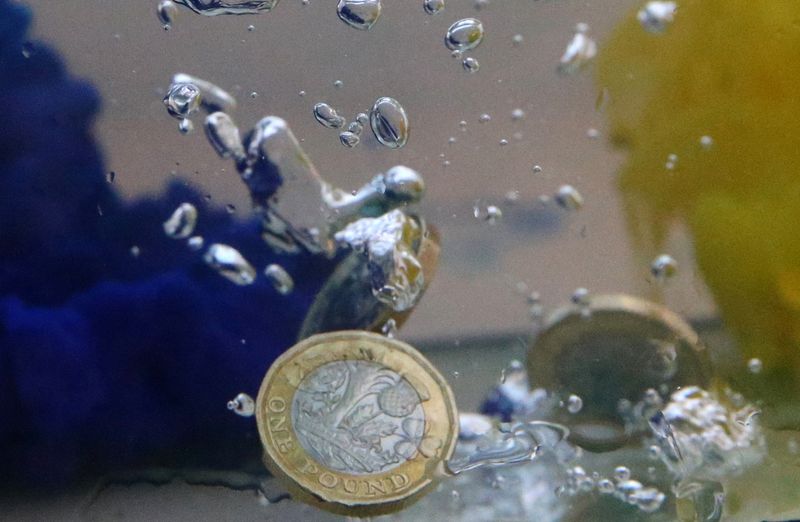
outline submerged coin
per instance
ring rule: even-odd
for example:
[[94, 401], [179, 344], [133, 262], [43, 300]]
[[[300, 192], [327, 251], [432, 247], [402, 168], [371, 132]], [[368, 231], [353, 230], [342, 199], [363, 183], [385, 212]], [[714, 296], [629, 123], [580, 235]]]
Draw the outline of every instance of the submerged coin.
[[623, 399], [635, 403], [641, 400], [647, 390], [663, 388], [670, 391], [680, 386], [692, 385], [707, 386], [711, 378], [710, 357], [695, 331], [680, 317], [661, 305], [627, 295], [595, 295], [587, 298], [585, 304], [558, 309], [549, 319], [529, 349], [527, 362], [528, 376], [536, 385], [560, 394], [565, 398], [570, 394], [580, 395], [583, 405], [578, 413], [564, 415], [563, 421], [570, 427], [572, 441], [592, 451], [606, 451], [626, 444], [628, 437], [618, 413], [619, 402]]
[[284, 480], [297, 498], [327, 510], [351, 516], [369, 516], [398, 510], [422, 496], [446, 472], [444, 464], [454, 451], [458, 430], [458, 417], [453, 395], [443, 377], [420, 353], [405, 343], [364, 331], [343, 331], [313, 336], [296, 345], [275, 361], [262, 383], [257, 400], [256, 415], [267, 467], [278, 477]]

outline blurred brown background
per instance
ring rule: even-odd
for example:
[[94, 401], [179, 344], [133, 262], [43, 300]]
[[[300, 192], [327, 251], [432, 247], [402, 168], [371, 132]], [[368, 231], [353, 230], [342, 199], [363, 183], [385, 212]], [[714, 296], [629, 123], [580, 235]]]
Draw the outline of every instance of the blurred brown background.
[[[240, 105], [232, 115], [244, 132], [264, 115], [275, 114], [287, 120], [324, 177], [346, 189], [354, 189], [393, 164], [405, 164], [422, 172], [429, 188], [421, 212], [443, 232], [443, 255], [438, 276], [401, 335], [408, 340], [458, 338], [529, 329], [525, 298], [514, 289], [519, 281], [540, 292], [547, 310], [568, 300], [574, 288], [582, 286], [593, 292], [627, 292], [656, 298], [660, 292], [649, 280], [649, 259], [639, 258], [631, 249], [613, 181], [625, 152], [612, 150], [604, 138], [603, 113], [595, 108], [600, 87], [594, 84], [591, 67], [570, 78], [556, 74], [556, 65], [578, 22], [586, 22], [600, 45], [618, 21], [641, 3], [636, 0], [493, 0], [479, 11], [472, 0], [448, 0], [445, 11], [433, 17], [424, 13], [421, 0], [384, 0], [382, 17], [369, 33], [352, 29], [337, 19], [334, 0], [282, 0], [272, 12], [251, 16], [203, 17], [182, 8], [172, 28], [165, 32], [155, 15], [156, 0], [27, 0], [35, 13], [35, 35], [60, 48], [73, 72], [92, 81], [103, 95], [104, 109], [96, 130], [119, 190], [130, 197], [160, 190], [176, 176], [201, 186], [219, 205], [234, 204], [240, 217], [250, 212], [246, 192], [230, 163], [219, 159], [207, 144], [198, 119], [195, 132], [182, 136], [160, 102], [174, 72], [186, 72], [214, 82], [236, 95]], [[337, 132], [320, 126], [311, 114], [314, 103], [326, 100], [350, 120], [380, 96], [393, 96], [406, 107], [412, 128], [408, 146], [397, 151], [380, 147], [367, 129], [360, 147], [348, 150], [339, 143]], [[713, 308], [694, 266], [689, 241], [677, 230], [667, 251], [679, 261], [682, 270], [665, 291], [665, 301], [678, 312], [694, 317], [713, 315]], [[467, 74], [442, 43], [447, 26], [463, 17], [479, 17], [486, 29], [485, 40], [471, 55], [480, 60], [480, 72]], [[537, 201], [564, 183], [574, 184], [586, 199], [583, 210], [569, 213]], [[475, 202], [500, 205], [505, 219], [493, 226], [472, 216]], [[505, 193], [517, 189], [521, 197], [513, 207], [503, 202]], [[510, 115], [516, 107], [525, 110], [526, 118], [514, 122]], [[586, 136], [591, 127], [601, 131], [597, 140]], [[478, 123], [483, 112], [492, 116], [490, 122]], [[512, 41], [517, 33], [525, 39], [519, 46]], [[538, 164], [544, 169], [536, 175], [531, 168]]]

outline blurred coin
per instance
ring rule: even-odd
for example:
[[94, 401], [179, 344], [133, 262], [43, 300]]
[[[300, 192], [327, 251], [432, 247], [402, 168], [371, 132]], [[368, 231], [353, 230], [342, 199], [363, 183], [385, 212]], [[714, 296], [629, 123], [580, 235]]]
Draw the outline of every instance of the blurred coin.
[[453, 395], [443, 377], [420, 353], [407, 344], [372, 333], [360, 331], [343, 331], [313, 336], [300, 342], [275, 361], [263, 381], [257, 400], [256, 415], [267, 467], [279, 478], [285, 481], [296, 498], [330, 511], [351, 516], [370, 516], [400, 510], [426, 493], [445, 472], [444, 462], [452, 455], [458, 435], [458, 417]]
[[695, 331], [680, 317], [661, 305], [628, 295], [599, 295], [588, 298], [588, 303], [560, 308], [549, 318], [529, 349], [527, 367], [532, 385], [556, 392], [565, 399], [571, 394], [579, 395], [583, 405], [579, 412], [563, 414], [558, 420], [568, 423], [571, 431], [570, 440], [592, 451], [607, 451], [624, 445], [628, 438], [618, 411], [620, 400], [625, 399], [633, 403], [641, 400], [648, 389], [663, 390], [667, 394], [678, 387], [691, 384], [706, 387], [711, 380], [711, 368], [708, 353]]

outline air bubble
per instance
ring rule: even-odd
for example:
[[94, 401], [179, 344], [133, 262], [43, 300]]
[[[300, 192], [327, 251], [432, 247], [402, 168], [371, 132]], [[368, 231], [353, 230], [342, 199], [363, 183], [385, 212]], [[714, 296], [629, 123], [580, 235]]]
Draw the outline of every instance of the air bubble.
[[622, 482], [629, 481], [631, 474], [629, 467], [624, 466], [617, 466], [614, 470], [614, 476], [616, 480]]
[[677, 10], [677, 3], [668, 1], [649, 1], [637, 14], [637, 19], [645, 30], [654, 33], [661, 33], [665, 31], [670, 24], [674, 21], [674, 17]]
[[239, 251], [234, 248], [224, 244], [215, 243], [210, 246], [204, 256], [204, 261], [221, 275], [236, 284], [242, 286], [251, 284], [255, 281], [256, 271], [248, 261], [243, 257]]
[[408, 118], [404, 109], [397, 100], [390, 97], [381, 97], [374, 103], [370, 113], [370, 123], [372, 131], [379, 142], [385, 146], [391, 148], [400, 148], [404, 146], [408, 140], [409, 130]]
[[444, 10], [445, 6], [445, 0], [424, 0], [423, 5], [424, 10], [427, 14], [432, 15], [438, 14]]
[[180, 133], [186, 135], [192, 132], [194, 128], [194, 124], [187, 118], [185, 118], [180, 121], [178, 128]]
[[753, 358], [748, 361], [747, 366], [749, 372], [753, 374], [759, 374], [763, 369], [763, 364], [761, 360], [757, 358]]
[[467, 57], [463, 60], [462, 65], [465, 70], [470, 73], [474, 73], [479, 71], [480, 67], [478, 60], [473, 57]]
[[448, 49], [462, 51], [473, 49], [480, 44], [484, 36], [484, 29], [482, 23], [478, 20], [474, 18], [465, 18], [452, 24], [447, 31], [445, 38], [445, 44]]
[[349, 148], [353, 148], [359, 145], [360, 141], [360, 137], [356, 133], [349, 131], [344, 131], [339, 134], [340, 141], [345, 147]]
[[673, 277], [677, 274], [678, 265], [675, 259], [666, 254], [662, 254], [655, 259], [651, 264], [651, 272], [654, 277], [659, 280], [664, 281]]
[[181, 239], [188, 238], [193, 233], [196, 223], [198, 215], [196, 207], [190, 203], [182, 203], [173, 213], [168, 220], [163, 223], [163, 228], [167, 236], [174, 239]]
[[571, 74], [576, 72], [582, 68], [594, 58], [597, 52], [597, 47], [595, 41], [587, 35], [588, 29], [588, 24], [578, 24], [574, 35], [561, 58], [558, 69], [563, 74]]
[[337, 7], [337, 13], [340, 19], [348, 25], [359, 30], [369, 30], [377, 21], [380, 16], [382, 7], [380, 0], [339, 0]]
[[172, 25], [178, 13], [178, 9], [175, 3], [170, 0], [161, 0], [157, 6], [157, 16], [160, 22], [164, 25]]
[[567, 210], [579, 210], [583, 205], [583, 198], [579, 192], [575, 188], [570, 185], [562, 185], [557, 191], [554, 197], [559, 206]]
[[250, 417], [254, 415], [255, 411], [255, 402], [252, 397], [244, 393], [239, 393], [236, 397], [227, 403], [227, 408], [242, 417]]
[[314, 105], [313, 112], [315, 118], [319, 123], [328, 128], [341, 128], [346, 122], [345, 118], [339, 116], [336, 110], [328, 104], [323, 102], [321, 102]]
[[286, 271], [284, 268], [277, 264], [270, 264], [265, 268], [263, 272], [265, 276], [275, 289], [278, 292], [283, 295], [287, 295], [293, 291], [294, 287], [294, 282], [291, 276]]
[[583, 407], [583, 401], [580, 396], [573, 394], [568, 397], [566, 408], [569, 413], [574, 414], [580, 412]]
[[201, 92], [198, 86], [191, 83], [173, 83], [170, 87], [163, 101], [170, 115], [178, 119], [183, 120], [198, 110], [200, 106], [201, 98]]

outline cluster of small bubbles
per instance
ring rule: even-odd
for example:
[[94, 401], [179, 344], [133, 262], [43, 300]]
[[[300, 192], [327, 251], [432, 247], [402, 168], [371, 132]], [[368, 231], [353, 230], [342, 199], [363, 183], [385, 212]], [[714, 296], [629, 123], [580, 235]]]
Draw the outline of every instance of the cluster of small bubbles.
[[171, 0], [162, 0], [158, 3], [156, 12], [159, 20], [164, 26], [172, 25], [178, 13], [178, 9], [175, 3]]
[[345, 118], [339, 115], [335, 109], [327, 103], [319, 102], [313, 106], [313, 114], [316, 120], [322, 125], [328, 128], [341, 128], [346, 122]]
[[405, 110], [399, 102], [393, 98], [389, 97], [381, 97], [376, 100], [371, 109], [369, 117], [371, 129], [379, 143], [389, 148], [395, 149], [403, 147], [407, 142], [409, 134], [409, 124], [407, 115]]
[[478, 72], [480, 68], [480, 64], [479, 64], [478, 60], [473, 57], [466, 57], [462, 62], [463, 67], [467, 72], [472, 73]]
[[167, 236], [174, 239], [185, 239], [192, 235], [197, 221], [198, 212], [195, 206], [190, 203], [181, 203], [176, 209], [170, 217], [163, 224], [163, 228]]
[[759, 374], [763, 368], [763, 364], [761, 360], [757, 358], [751, 358], [747, 364], [748, 371], [753, 374]]
[[510, 190], [505, 193], [504, 200], [508, 205], [512, 205], [518, 202], [520, 198], [520, 192], [517, 190]]
[[674, 21], [674, 17], [677, 10], [677, 3], [669, 1], [649, 1], [637, 14], [637, 19], [645, 30], [654, 33], [661, 33], [665, 31], [670, 24]]
[[667, 160], [665, 164], [665, 169], [670, 171], [675, 169], [678, 159], [678, 158], [677, 154], [671, 153], [667, 156]]
[[447, 48], [451, 50], [464, 51], [473, 49], [480, 44], [484, 36], [484, 29], [482, 23], [478, 20], [474, 18], [466, 18], [453, 23], [447, 30], [444, 41]]
[[445, 7], [445, 0], [423, 0], [423, 7], [425, 12], [430, 15], [434, 15], [439, 13], [443, 11]]
[[255, 280], [256, 272], [250, 263], [243, 257], [239, 251], [232, 247], [224, 244], [215, 243], [209, 247], [204, 256], [204, 261], [221, 275], [237, 285], [243, 286], [252, 284]]
[[339, 136], [340, 142], [345, 146], [349, 148], [353, 148], [360, 144], [360, 139], [359, 135], [353, 132], [348, 130], [340, 133]]
[[485, 123], [491, 121], [492, 118], [491, 117], [488, 113], [484, 113], [480, 115], [479, 120], [480, 123]]
[[380, 0], [339, 0], [337, 7], [337, 13], [340, 19], [349, 26], [361, 30], [369, 30], [377, 21], [381, 14], [382, 7]]
[[704, 150], [708, 150], [712, 148], [714, 142], [712, 137], [707, 135], [705, 135], [700, 137], [699, 142], [701, 146]]
[[657, 257], [651, 264], [651, 273], [657, 280], [664, 281], [671, 278], [677, 274], [678, 269], [678, 265], [675, 259], [665, 253]]
[[395, 338], [397, 334], [398, 329], [396, 321], [394, 318], [389, 318], [383, 325], [381, 329], [381, 333], [385, 336], [389, 338]]
[[518, 121], [524, 119], [526, 115], [524, 110], [520, 108], [515, 108], [517, 109], [512, 110], [511, 115], [512, 120], [514, 121]]
[[244, 393], [239, 393], [236, 397], [227, 403], [227, 408], [242, 417], [250, 417], [254, 415], [255, 411], [255, 402], [252, 397]]
[[294, 282], [292, 278], [283, 267], [277, 264], [271, 264], [264, 268], [263, 272], [265, 276], [279, 294], [287, 295], [293, 291], [294, 287]]
[[595, 41], [587, 35], [589, 28], [587, 24], [583, 23], [576, 24], [574, 36], [567, 47], [560, 60], [558, 70], [563, 74], [571, 74], [576, 72], [582, 68], [594, 58], [597, 52], [597, 47]]
[[187, 245], [191, 251], [197, 251], [201, 250], [204, 244], [204, 238], [201, 236], [193, 236], [187, 239]]
[[190, 133], [194, 130], [194, 125], [190, 119], [185, 118], [180, 121], [178, 128], [180, 133], [185, 135]]
[[580, 412], [583, 407], [583, 401], [581, 397], [572, 393], [568, 398], [566, 406], [567, 411], [572, 414], [576, 414], [576, 413]]
[[579, 210], [583, 205], [584, 200], [580, 193], [571, 185], [562, 185], [555, 193], [554, 198], [559, 206], [566, 210]]
[[518, 46], [522, 44], [524, 42], [524, 38], [522, 34], [515, 34], [512, 38], [512, 42], [514, 46]]
[[166, 95], [163, 101], [170, 115], [180, 120], [184, 120], [199, 109], [201, 101], [201, 91], [197, 86], [191, 83], [173, 83], [168, 90]]
[[596, 485], [596, 480], [587, 474], [583, 467], [579, 466], [574, 466], [566, 469], [566, 477], [565, 484], [560, 489], [560, 495], [574, 495], [580, 493], [586, 493], [592, 491]]

